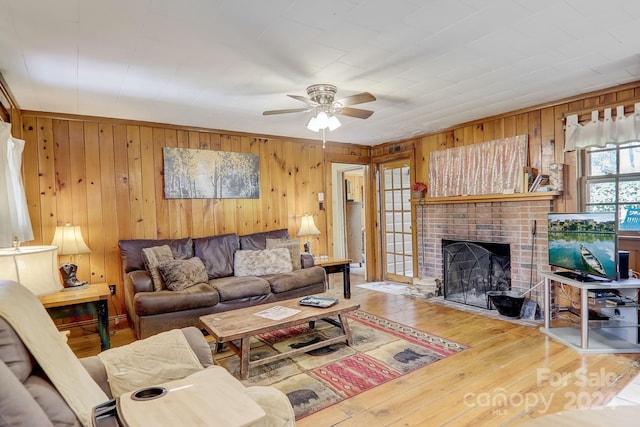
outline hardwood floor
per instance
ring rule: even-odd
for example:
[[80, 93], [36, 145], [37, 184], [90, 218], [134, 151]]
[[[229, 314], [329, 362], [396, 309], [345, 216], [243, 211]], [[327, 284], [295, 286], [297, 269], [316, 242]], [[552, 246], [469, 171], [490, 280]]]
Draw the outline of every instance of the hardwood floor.
[[[340, 426], [395, 427], [435, 425], [465, 426], [519, 425], [532, 418], [564, 410], [604, 405], [639, 373], [640, 355], [581, 355], [543, 334], [536, 328], [488, 318], [405, 296], [380, 293], [356, 287], [363, 279], [356, 274], [352, 276], [352, 299], [359, 302], [362, 310], [468, 345], [468, 349], [297, 421], [296, 426]], [[100, 349], [96, 334], [70, 337], [70, 345], [79, 356], [94, 354]], [[124, 345], [134, 339], [131, 329], [118, 330], [112, 337], [112, 346]], [[341, 280], [334, 274], [330, 283], [333, 289], [341, 289]]]

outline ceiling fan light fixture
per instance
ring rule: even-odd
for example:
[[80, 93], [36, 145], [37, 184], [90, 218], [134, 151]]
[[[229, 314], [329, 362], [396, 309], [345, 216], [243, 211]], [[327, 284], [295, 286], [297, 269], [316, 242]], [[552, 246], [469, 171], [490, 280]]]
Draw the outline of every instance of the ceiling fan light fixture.
[[339, 120], [335, 115], [331, 115], [328, 120], [328, 127], [330, 131], [333, 131], [341, 126], [341, 124]]
[[326, 112], [322, 111], [321, 111], [316, 115], [316, 119], [318, 123], [318, 125], [320, 129], [324, 129], [328, 127], [329, 123], [329, 118]]
[[315, 132], [319, 132], [320, 128], [318, 119], [314, 116], [308, 121], [307, 126], [307, 128], [312, 131]]

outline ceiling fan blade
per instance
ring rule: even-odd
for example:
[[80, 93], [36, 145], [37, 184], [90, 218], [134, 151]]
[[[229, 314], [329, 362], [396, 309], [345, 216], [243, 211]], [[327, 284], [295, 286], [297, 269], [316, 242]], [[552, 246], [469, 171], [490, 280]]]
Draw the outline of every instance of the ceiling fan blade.
[[265, 111], [264, 110], [263, 115], [272, 115], [290, 113], [307, 112], [312, 110], [314, 108], [297, 108], [295, 109], [291, 109], [273, 110]]
[[350, 96], [335, 101], [343, 106], [347, 106], [371, 102], [376, 100], [375, 96], [368, 92], [363, 92], [358, 94]]
[[374, 111], [355, 108], [345, 107], [346, 108], [342, 108], [342, 110], [339, 114], [347, 116], [359, 118], [361, 119], [365, 119], [369, 117], [374, 113], [372, 112]]
[[294, 95], [286, 95], [292, 98], [307, 104], [314, 107], [318, 105], [318, 103], [308, 98], [302, 96]]

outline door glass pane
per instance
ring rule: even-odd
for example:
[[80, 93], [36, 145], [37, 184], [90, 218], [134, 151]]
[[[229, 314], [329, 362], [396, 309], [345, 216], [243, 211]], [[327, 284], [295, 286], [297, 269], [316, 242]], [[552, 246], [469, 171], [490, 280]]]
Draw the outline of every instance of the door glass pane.
[[385, 231], [385, 241], [383, 247], [385, 251], [382, 258], [386, 260], [385, 279], [391, 275], [393, 279], [399, 280], [397, 276], [411, 277], [413, 270], [412, 237], [411, 233], [410, 170], [409, 166], [402, 161], [382, 165], [384, 181], [383, 195], [384, 199], [381, 204], [385, 209], [381, 216], [385, 222], [382, 227]]

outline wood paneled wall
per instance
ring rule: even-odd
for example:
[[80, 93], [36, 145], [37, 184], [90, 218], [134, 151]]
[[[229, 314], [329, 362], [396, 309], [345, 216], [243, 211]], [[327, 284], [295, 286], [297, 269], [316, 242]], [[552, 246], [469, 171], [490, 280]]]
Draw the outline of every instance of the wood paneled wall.
[[[325, 178], [325, 155], [368, 157], [371, 148], [329, 143], [324, 151], [320, 142], [287, 138], [261, 137], [237, 133], [198, 129], [184, 129], [176, 126], [32, 112], [22, 113], [22, 132], [16, 136], [27, 140], [23, 158], [25, 188], [36, 239], [30, 244], [50, 244], [56, 226], [68, 223], [80, 226], [91, 253], [75, 261], [79, 266], [78, 278], [94, 283], [105, 282], [118, 284], [117, 293], [122, 294], [118, 247], [118, 240], [123, 239], [198, 237], [231, 233], [243, 234], [285, 228], [293, 238], [300, 225], [300, 216], [306, 213], [313, 214], [322, 234], [314, 237], [313, 246], [318, 253], [328, 253], [330, 243], [326, 237], [331, 225], [326, 210], [319, 211], [317, 192], [327, 192]], [[175, 147], [208, 150], [217, 150], [258, 154], [260, 159], [260, 199], [164, 199], [162, 147]]]
[[[555, 202], [555, 211], [560, 212], [579, 211], [578, 178], [578, 160], [576, 152], [564, 152], [564, 116], [569, 113], [579, 113], [582, 121], [588, 119], [592, 110], [599, 109], [602, 117], [603, 108], [620, 105], [631, 106], [636, 102], [640, 102], [640, 81], [616, 87], [566, 99], [540, 106], [466, 123], [437, 133], [399, 142], [392, 142], [374, 147], [372, 154], [374, 159], [392, 156], [401, 156], [404, 152], [406, 157], [415, 158], [415, 176], [418, 181], [428, 182], [429, 155], [433, 151], [464, 145], [468, 145], [518, 135], [527, 134], [529, 143], [529, 165], [547, 174], [551, 163], [564, 163], [564, 193]], [[640, 269], [640, 244], [638, 240], [621, 238], [620, 243], [621, 249], [630, 251], [630, 265]]]

